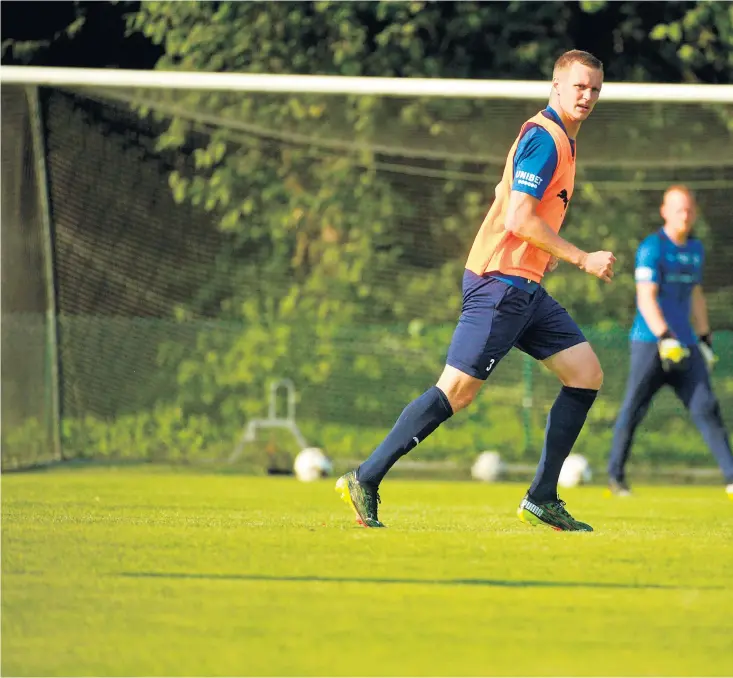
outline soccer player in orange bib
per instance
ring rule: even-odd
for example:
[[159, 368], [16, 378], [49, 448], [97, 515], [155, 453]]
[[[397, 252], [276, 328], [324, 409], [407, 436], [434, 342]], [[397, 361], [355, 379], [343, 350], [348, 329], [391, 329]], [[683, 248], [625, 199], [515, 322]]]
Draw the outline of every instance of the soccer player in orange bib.
[[359, 467], [339, 478], [335, 487], [365, 527], [385, 527], [378, 517], [379, 485], [391, 467], [455, 413], [469, 405], [503, 357], [514, 347], [539, 360], [561, 380], [562, 388], [549, 413], [544, 444], [536, 475], [517, 511], [519, 518], [530, 525], [542, 525], [565, 531], [593, 531], [589, 525], [572, 517], [556, 493], [560, 471], [580, 432], [604, 378], [597, 356], [568, 312], [541, 287], [542, 277], [563, 260], [608, 283], [613, 278], [614, 255], [608, 251], [585, 252], [558, 235], [574, 188], [577, 133], [596, 105], [603, 82], [603, 64], [590, 53], [574, 50], [564, 54], [555, 62], [549, 105], [524, 124], [510, 150], [494, 200], [475, 239], [464, 271], [462, 311], [447, 354], [446, 366], [437, 383], [405, 408], [387, 437]]

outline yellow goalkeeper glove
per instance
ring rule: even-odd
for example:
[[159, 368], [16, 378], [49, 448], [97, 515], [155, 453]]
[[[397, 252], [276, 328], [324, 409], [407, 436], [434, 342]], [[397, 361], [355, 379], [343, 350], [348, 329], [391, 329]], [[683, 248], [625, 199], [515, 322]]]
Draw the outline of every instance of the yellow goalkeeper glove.
[[687, 363], [690, 353], [689, 349], [680, 343], [678, 339], [667, 329], [658, 341], [658, 351], [664, 372], [679, 371], [686, 369]]

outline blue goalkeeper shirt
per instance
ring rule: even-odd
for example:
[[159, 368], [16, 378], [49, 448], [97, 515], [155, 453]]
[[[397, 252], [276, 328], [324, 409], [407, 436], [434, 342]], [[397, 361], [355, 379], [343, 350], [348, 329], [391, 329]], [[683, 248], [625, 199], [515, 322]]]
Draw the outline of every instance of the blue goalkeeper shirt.
[[[688, 346], [693, 345], [698, 341], [690, 319], [692, 291], [694, 287], [702, 282], [702, 272], [704, 260], [704, 251], [701, 241], [690, 237], [685, 245], [679, 246], [672, 242], [662, 228], [641, 243], [637, 251], [636, 257], [635, 282], [652, 282], [658, 284], [658, 301], [667, 324], [680, 342]], [[630, 334], [630, 340], [648, 342], [657, 341], [637, 307], [636, 315]]]

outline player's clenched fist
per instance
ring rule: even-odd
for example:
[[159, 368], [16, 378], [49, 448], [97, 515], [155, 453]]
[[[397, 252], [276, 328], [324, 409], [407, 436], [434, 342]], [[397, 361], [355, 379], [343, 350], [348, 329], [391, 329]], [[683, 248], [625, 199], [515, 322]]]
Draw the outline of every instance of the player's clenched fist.
[[610, 282], [614, 274], [613, 269], [613, 265], [616, 259], [612, 253], [607, 251], [597, 251], [586, 255], [581, 263], [580, 268], [586, 272], [597, 277], [606, 282]]

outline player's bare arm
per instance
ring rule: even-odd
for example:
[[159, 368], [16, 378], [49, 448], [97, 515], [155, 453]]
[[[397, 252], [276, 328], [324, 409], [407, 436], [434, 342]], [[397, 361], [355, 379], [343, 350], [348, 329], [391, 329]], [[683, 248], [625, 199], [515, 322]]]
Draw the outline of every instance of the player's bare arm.
[[709, 335], [711, 330], [710, 327], [706, 300], [703, 289], [701, 285], [697, 285], [692, 289], [691, 310], [691, 319], [694, 329], [698, 336], [702, 336]]
[[568, 262], [606, 282], [610, 282], [614, 274], [612, 265], [616, 260], [611, 252], [603, 251], [588, 253], [580, 249], [557, 234], [537, 215], [537, 207], [541, 201], [523, 192], [511, 190], [505, 221], [505, 228], [517, 237], [561, 260]]
[[660, 337], [670, 329], [665, 319], [658, 301], [658, 293], [659, 287], [657, 283], [651, 282], [639, 282], [636, 284], [637, 300], [637, 305], [640, 312], [652, 332], [656, 337]]

